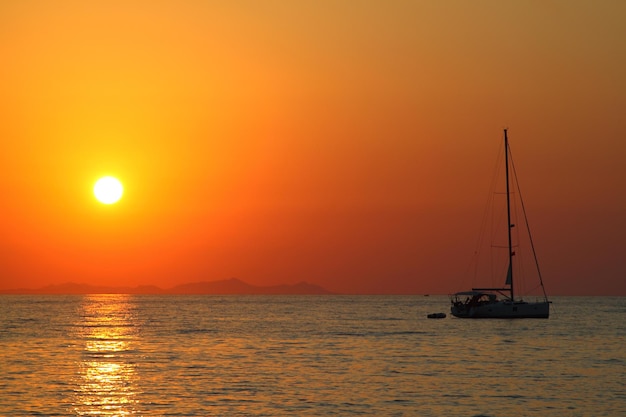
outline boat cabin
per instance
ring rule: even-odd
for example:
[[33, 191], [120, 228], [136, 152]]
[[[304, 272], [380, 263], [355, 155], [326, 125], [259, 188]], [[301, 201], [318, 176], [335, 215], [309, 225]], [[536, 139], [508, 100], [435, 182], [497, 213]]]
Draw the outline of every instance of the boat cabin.
[[462, 291], [454, 294], [451, 300], [452, 304], [456, 306], [465, 306], [466, 308], [488, 304], [495, 303], [497, 298], [496, 294], [478, 291]]

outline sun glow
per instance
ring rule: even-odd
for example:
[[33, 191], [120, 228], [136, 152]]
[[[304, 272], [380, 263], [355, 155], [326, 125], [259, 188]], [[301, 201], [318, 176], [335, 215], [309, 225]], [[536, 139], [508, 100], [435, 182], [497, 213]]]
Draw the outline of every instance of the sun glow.
[[122, 196], [123, 192], [123, 187], [120, 181], [116, 178], [110, 176], [106, 176], [101, 178], [95, 183], [93, 191], [95, 196], [97, 200], [104, 204], [113, 204], [120, 200]]

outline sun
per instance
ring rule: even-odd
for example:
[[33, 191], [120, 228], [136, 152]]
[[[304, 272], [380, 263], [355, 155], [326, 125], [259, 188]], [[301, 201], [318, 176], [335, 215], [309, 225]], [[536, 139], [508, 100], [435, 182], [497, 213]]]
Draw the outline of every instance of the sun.
[[110, 176], [106, 176], [99, 179], [95, 184], [93, 190], [95, 196], [97, 200], [104, 204], [113, 204], [120, 200], [123, 194], [123, 187], [120, 181], [116, 178]]

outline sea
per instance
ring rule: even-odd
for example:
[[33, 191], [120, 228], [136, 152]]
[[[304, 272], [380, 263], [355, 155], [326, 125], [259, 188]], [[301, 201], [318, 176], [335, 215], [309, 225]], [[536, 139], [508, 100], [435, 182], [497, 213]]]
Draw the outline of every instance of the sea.
[[450, 301], [444, 296], [288, 296], [6, 295], [0, 296], [0, 416], [473, 416], [626, 416], [626, 297], [554, 297], [549, 319], [475, 320], [453, 318], [427, 319], [427, 313], [449, 312]]

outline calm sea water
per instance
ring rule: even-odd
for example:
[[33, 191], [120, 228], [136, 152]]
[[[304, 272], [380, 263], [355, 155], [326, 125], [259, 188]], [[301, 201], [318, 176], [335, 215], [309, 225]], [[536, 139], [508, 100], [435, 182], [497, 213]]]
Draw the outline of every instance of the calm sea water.
[[426, 319], [426, 313], [450, 310], [446, 297], [390, 296], [360, 297], [338, 296], [153, 296], [93, 295], [89, 296], [0, 296], [0, 416], [46, 415], [79, 416], [319, 416], [338, 415], [407, 416], [626, 416], [626, 298], [555, 298], [550, 320], [496, 320]]

